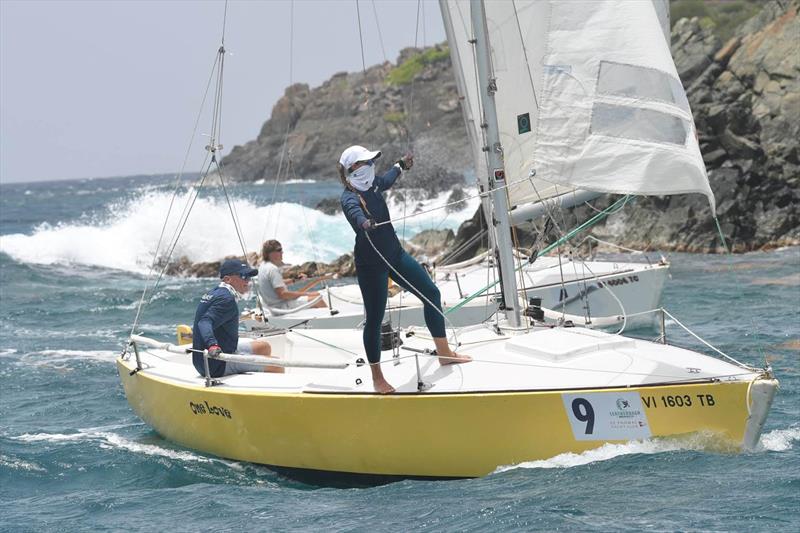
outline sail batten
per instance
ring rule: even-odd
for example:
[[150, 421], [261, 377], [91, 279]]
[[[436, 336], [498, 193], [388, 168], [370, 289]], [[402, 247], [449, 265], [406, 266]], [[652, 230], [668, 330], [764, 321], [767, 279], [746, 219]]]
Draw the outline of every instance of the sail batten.
[[486, 13], [498, 89], [496, 95], [501, 140], [509, 182], [521, 182], [508, 188], [511, 207], [538, 202], [579, 189], [601, 192], [644, 195], [704, 193], [713, 209], [714, 201], [698, 144], [693, 118], [665, 36], [664, 0], [628, 2], [618, 0], [564, 1], [517, 0], [513, 2], [486, 2]]

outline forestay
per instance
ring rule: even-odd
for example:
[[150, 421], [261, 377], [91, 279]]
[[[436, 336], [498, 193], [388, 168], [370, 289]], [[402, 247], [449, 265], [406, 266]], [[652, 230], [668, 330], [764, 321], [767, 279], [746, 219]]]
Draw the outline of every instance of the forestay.
[[508, 188], [512, 207], [580, 189], [601, 192], [648, 195], [704, 193], [714, 209], [714, 201], [698, 145], [692, 115], [665, 37], [666, 16], [660, 0], [654, 2], [517, 0], [513, 2], [486, 2], [485, 7], [498, 90], [495, 96], [506, 170], [509, 183], [536, 176]]

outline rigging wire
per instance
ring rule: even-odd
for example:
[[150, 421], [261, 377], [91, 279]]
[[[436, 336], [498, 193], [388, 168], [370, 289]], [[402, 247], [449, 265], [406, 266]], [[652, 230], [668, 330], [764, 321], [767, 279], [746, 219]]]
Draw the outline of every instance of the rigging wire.
[[225, 0], [223, 15], [222, 29], [221, 38], [221, 42], [222, 46], [224, 46], [225, 38], [226, 26], [227, 14], [228, 4], [228, 0]]
[[[408, 112], [405, 117], [406, 148], [406, 152], [410, 152], [412, 147], [413, 141], [411, 136], [414, 96], [415, 82], [416, 76], [412, 76], [409, 94]], [[422, 0], [418, 0], [417, 5], [417, 10], [415, 24], [415, 29], [414, 48], [417, 49], [418, 47], [419, 29], [420, 15]]]
[[[134, 334], [141, 316], [142, 308], [147, 296], [148, 288], [157, 264], [159, 260], [159, 254], [168, 223], [176, 200], [179, 192], [181, 183], [198, 129], [199, 123], [213, 77], [213, 72], [216, 64], [216, 60], [200, 106], [193, 129], [182, 164], [175, 178], [175, 182], [165, 218], [164, 224], [162, 226], [148, 271], [145, 282], [131, 329], [131, 334]], [[208, 154], [206, 154], [206, 158], [200, 168], [204, 168]], [[158, 283], [157, 280], [152, 289], [154, 291]]]
[[293, 83], [293, 49], [294, 27], [294, 0], [290, 2], [290, 28], [289, 43], [289, 87], [291, 87]]
[[[302, 203], [300, 204], [304, 214], [303, 219], [306, 236], [307, 240], [311, 245], [312, 252], [314, 256], [314, 267], [316, 275], [320, 276], [320, 267], [321, 259], [319, 250], [316, 244], [317, 241], [313, 238], [313, 232], [310, 227], [306, 213], [307, 207]], [[293, 162], [290, 155], [288, 165], [288, 171], [290, 179], [298, 180], [297, 175], [295, 174]], [[322, 283], [324, 288], [328, 289], [329, 287], [327, 280], [323, 280]]]
[[507, 182], [505, 185], [499, 186], [471, 196], [466, 197], [431, 208], [424, 210], [417, 211], [402, 218], [396, 218], [391, 221], [380, 222], [376, 224], [376, 227], [408, 218], [412, 218], [433, 212], [477, 198], [481, 198], [487, 196], [496, 191], [499, 191], [528, 180], [530, 178], [525, 178], [511, 182]]
[[378, 32], [378, 36], [382, 54], [385, 63], [388, 61], [384, 46], [378, 15], [375, 3], [375, 0], [371, 0], [376, 26]]
[[[195, 140], [203, 110], [204, 109], [217, 66], [220, 61], [220, 55], [219, 50], [216, 55], [194, 124], [183, 162], [176, 176], [173, 191], [152, 259], [131, 328], [131, 336], [137, 329], [147, 295], [149, 284], [156, 266], [159, 260], [159, 254], [163, 240], [180, 187], [181, 182]], [[150, 291], [153, 295], [168, 266], [173, 251], [177, 243], [177, 237], [175, 243], [169, 246], [170, 252], [164, 260], [164, 265]], [[228, 2], [226, 0], [224, 9], [221, 41], [224, 47], [227, 8]], [[180, 221], [186, 211], [186, 205], [182, 214], [179, 218], [179, 227], [185, 226], [186, 221], [181, 225]], [[201, 168], [205, 167], [208, 156], [207, 153]], [[205, 180], [205, 176], [201, 176], [201, 183]]]
[[247, 248], [245, 244], [238, 215], [234, 204], [229, 196], [223, 173], [221, 162], [214, 158], [211, 159], [216, 165], [219, 178], [229, 210], [231, 215], [238, 240], [242, 249], [243, 259], [245, 263], [249, 263], [247, 255]]
[[[411, 123], [413, 112], [413, 101], [415, 81], [415, 76], [412, 76], [409, 97], [408, 112], [405, 118], [406, 148], [407, 153], [410, 153], [412, 144], [411, 133]], [[403, 191], [403, 200], [402, 237], [405, 241], [406, 235], [406, 220], [408, 196], [408, 191]], [[416, 50], [418, 43], [418, 31], [421, 0], [418, 0], [417, 11], [415, 26], [415, 34], [414, 47]], [[401, 324], [403, 292], [401, 290], [399, 299], [398, 326]]]
[[[578, 233], [594, 225], [604, 218], [619, 211], [628, 202], [631, 197], [630, 195], [626, 195], [607, 208], [601, 213], [596, 215], [561, 237], [555, 242], [545, 247], [541, 253], [545, 254], [558, 246]], [[447, 314], [454, 312], [470, 301], [497, 285], [498, 281], [497, 281], [477, 291], [446, 311]]]
[[179, 220], [179, 224], [176, 226], [175, 237], [171, 243], [161, 270], [151, 292], [151, 300], [154, 295], [157, 288], [166, 271], [170, 265], [169, 262], [178, 243], [180, 237], [188, 221], [189, 215], [195, 203], [201, 189], [209, 173], [211, 166], [210, 161], [206, 170], [202, 172], [201, 177], [196, 186], [193, 187], [194, 193], [187, 199], [187, 203], [184, 210], [185, 215]]
[[[278, 188], [284, 178], [288, 181], [292, 179], [298, 180], [293, 162], [292, 152], [288, 145], [289, 140], [293, 127], [291, 116], [289, 116], [281, 150], [278, 169], [274, 183], [270, 205], [275, 206], [278, 199]], [[293, 86], [294, 42], [294, 2], [292, 0], [290, 10], [289, 55], [289, 87]], [[303, 219], [305, 232], [307, 240], [311, 245], [315, 261], [315, 267], [319, 273], [320, 254], [308, 222], [308, 218], [305, 214], [307, 209], [304, 203], [299, 202], [304, 214]], [[264, 227], [261, 240], [265, 241], [270, 221], [275, 220], [273, 238], [277, 236], [278, 223], [284, 202], [280, 202], [277, 207], [277, 212], [275, 216], [267, 218]], [[323, 281], [324, 287], [328, 287], [327, 281]], [[286, 181], [282, 190], [285, 192]]]
[[[280, 154], [279, 163], [273, 186], [272, 196], [269, 205], [275, 207], [278, 196], [278, 189], [283, 173], [284, 160], [287, 153], [288, 143], [292, 125], [291, 116], [291, 100], [290, 102], [286, 128]], [[294, 0], [290, 4], [290, 27], [288, 47], [289, 49], [289, 88], [293, 83], [293, 52], [294, 22]], [[266, 238], [270, 220], [275, 219], [275, 224], [273, 232], [273, 238], [277, 236], [278, 226], [278, 221], [280, 217], [281, 206], [279, 204], [275, 217], [267, 217], [265, 221], [264, 227], [261, 238], [262, 243]]]
[[[214, 106], [214, 115], [212, 119], [212, 127], [209, 144], [206, 148], [206, 161], [210, 155], [211, 159], [206, 169], [194, 190], [194, 195], [189, 198], [182, 214], [182, 221], [176, 228], [167, 258], [153, 290], [157, 287], [169, 265], [169, 261], [178, 243], [180, 237], [188, 221], [189, 215], [211, 170], [211, 164], [218, 164], [216, 158], [216, 151], [222, 146], [217, 144], [221, 122], [221, 93], [223, 85], [221, 79], [224, 73], [224, 59], [225, 51], [224, 46], [220, 46], [217, 53], [217, 61], [215, 62], [217, 79]], [[224, 188], [224, 180], [218, 165], [218, 174]], [[234, 226], [238, 225], [236, 219], [234, 219]], [[240, 233], [237, 226], [237, 235]]]
[[363, 38], [361, 21], [359, 4], [359, 0], [355, 0], [355, 2], [357, 13], [357, 19], [359, 32], [360, 46], [362, 65], [362, 72], [366, 77], [366, 71], [365, 58]]
[[530, 62], [528, 58], [527, 51], [519, 19], [517, 6], [516, 5], [516, 0], [512, 0], [512, 4], [521, 46], [523, 52], [532, 94], [536, 108], [539, 109], [539, 105], [531, 71]]
[[426, 34], [425, 13], [425, 4], [420, 0], [422, 15], [422, 35], [423, 47], [425, 47], [427, 42]]

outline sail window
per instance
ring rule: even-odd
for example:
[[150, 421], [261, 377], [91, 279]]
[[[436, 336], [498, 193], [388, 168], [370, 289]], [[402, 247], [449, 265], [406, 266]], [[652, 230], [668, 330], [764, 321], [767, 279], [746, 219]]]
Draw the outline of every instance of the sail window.
[[689, 129], [688, 123], [680, 118], [657, 111], [624, 106], [601, 103], [595, 103], [593, 109], [590, 132], [596, 134], [659, 143], [667, 143], [679, 145], [684, 145]]
[[684, 90], [679, 80], [659, 70], [631, 65], [602, 61], [600, 67], [597, 90], [598, 94], [653, 100], [670, 103], [688, 112], [689, 106]]

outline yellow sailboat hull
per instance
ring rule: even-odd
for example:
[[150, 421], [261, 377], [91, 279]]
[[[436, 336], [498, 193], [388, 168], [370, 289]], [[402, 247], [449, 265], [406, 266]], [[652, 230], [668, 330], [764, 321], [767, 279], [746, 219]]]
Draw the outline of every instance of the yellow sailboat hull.
[[[141, 372], [131, 375], [134, 363], [118, 359], [118, 368], [128, 401], [136, 413], [166, 439], [195, 450], [227, 458], [280, 467], [361, 474], [448, 477], [475, 477], [489, 474], [499, 466], [549, 458], [565, 452], [580, 452], [600, 446], [609, 440], [580, 440], [585, 426], [572, 422], [563, 395], [579, 393], [590, 398], [597, 393], [640, 394], [645, 417], [653, 438], [698, 433], [709, 434], [724, 447], [740, 448], [747, 437], [752, 381], [723, 382], [572, 391], [519, 391], [480, 393], [376, 395], [372, 394], [284, 393], [254, 390], [238, 391], [223, 387], [206, 387], [181, 384]], [[758, 379], [773, 391], [777, 381]], [[582, 418], [586, 411], [579, 406], [574, 414]]]

